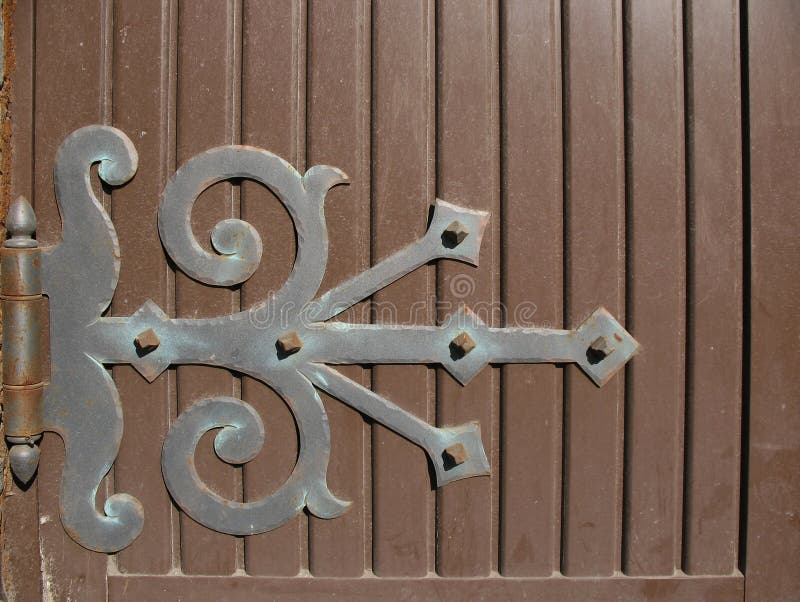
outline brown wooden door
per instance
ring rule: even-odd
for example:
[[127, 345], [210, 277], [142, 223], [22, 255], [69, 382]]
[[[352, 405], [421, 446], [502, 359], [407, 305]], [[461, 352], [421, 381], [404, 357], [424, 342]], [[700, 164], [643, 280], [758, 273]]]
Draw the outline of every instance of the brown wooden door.
[[492, 213], [478, 268], [443, 261], [425, 266], [342, 315], [350, 322], [393, 321], [433, 324], [459, 302], [490, 308], [491, 325], [577, 326], [598, 304], [607, 307], [644, 346], [639, 355], [604, 388], [597, 388], [575, 366], [491, 366], [464, 387], [435, 366], [348, 367], [342, 372], [433, 424], [479, 420], [493, 474], [434, 489], [424, 452], [384, 427], [326, 396], [333, 444], [328, 481], [335, 495], [354, 502], [345, 516], [327, 521], [303, 514], [275, 531], [243, 538], [220, 534], [195, 523], [172, 503], [161, 476], [161, 443], [172, 421], [193, 401], [217, 393], [243, 398], [262, 414], [269, 433], [262, 455], [242, 468], [222, 464], [205, 438], [197, 455], [200, 473], [210, 486], [231, 499], [256, 500], [281, 484], [291, 471], [299, 446], [292, 416], [279, 397], [259, 381], [217, 368], [172, 367], [150, 385], [128, 365], [112, 369], [124, 406], [125, 431], [118, 458], [98, 497], [120, 490], [136, 496], [146, 509], [144, 532], [129, 548], [111, 556], [88, 551], [71, 540], [59, 523], [59, 487], [64, 450], [58, 435], [45, 435], [37, 481], [25, 489], [7, 478], [3, 503], [3, 586], [9, 600], [496, 599], [580, 600], [794, 600], [798, 597], [800, 414], [797, 404], [797, 269], [800, 13], [794, 0], [647, 0], [228, 0], [18, 0], [4, 3], [7, 78], [3, 91], [10, 140], [4, 137], [3, 202], [24, 193], [37, 208], [39, 240], [51, 244], [61, 235], [51, 176], [55, 151], [66, 135], [85, 124], [112, 124], [130, 136], [140, 156], [139, 173], [127, 186], [101, 191], [122, 246], [122, 272], [110, 314], [128, 316], [150, 297], [172, 316], [207, 317], [248, 307], [284, 282], [295, 256], [290, 217], [268, 190], [253, 182], [218, 184], [200, 198], [192, 216], [201, 240], [221, 218], [242, 216], [260, 231], [266, 260], [242, 287], [209, 288], [192, 281], [166, 260], [155, 224], [163, 185], [181, 163], [212, 146], [240, 143], [268, 148], [303, 171], [323, 162], [346, 170], [352, 184], [332, 191], [326, 203], [331, 250], [323, 291], [354, 275], [422, 235], [435, 196]]

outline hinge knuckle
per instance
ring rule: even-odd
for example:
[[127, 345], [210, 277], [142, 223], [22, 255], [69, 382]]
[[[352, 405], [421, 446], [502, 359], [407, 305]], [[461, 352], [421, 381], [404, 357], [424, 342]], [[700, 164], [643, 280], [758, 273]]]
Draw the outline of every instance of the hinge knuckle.
[[26, 248], [4, 247], [0, 259], [0, 268], [2, 272], [2, 281], [0, 285], [0, 292], [3, 298], [16, 298], [41, 297], [42, 292], [41, 277], [41, 251], [38, 247]]
[[23, 299], [4, 297], [2, 301], [3, 323], [3, 363], [2, 378], [4, 387], [34, 387], [41, 386], [42, 376], [40, 345], [41, 326], [40, 321], [42, 298], [38, 296]]
[[[12, 204], [6, 222], [11, 238], [5, 241], [0, 252], [0, 296], [3, 322], [2, 345], [3, 420], [7, 439], [12, 446], [9, 455], [12, 470], [19, 479], [25, 481], [31, 479], [36, 467], [31, 465], [34, 460], [38, 463], [38, 449], [33, 449], [43, 430], [42, 400], [44, 392], [41, 351], [41, 316], [43, 300], [41, 278], [41, 251], [32, 235], [35, 228], [35, 218], [29, 204], [22, 197]], [[30, 450], [12, 448], [26, 445]]]
[[40, 384], [35, 388], [25, 387], [4, 387], [3, 415], [5, 423], [5, 433], [7, 437], [18, 437], [29, 438], [41, 434], [43, 429], [42, 402], [44, 387]]

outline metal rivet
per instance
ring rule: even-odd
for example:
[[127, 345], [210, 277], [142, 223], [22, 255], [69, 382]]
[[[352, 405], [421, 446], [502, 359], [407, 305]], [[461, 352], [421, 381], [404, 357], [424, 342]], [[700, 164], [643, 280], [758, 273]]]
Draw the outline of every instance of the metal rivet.
[[476, 343], [472, 337], [466, 332], [462, 332], [450, 342], [450, 347], [457, 359], [463, 357], [472, 351], [476, 347]]
[[587, 359], [590, 364], [597, 364], [613, 352], [615, 348], [609, 344], [608, 340], [603, 336], [598, 337], [592, 342], [587, 350]]
[[452, 248], [460, 244], [466, 238], [469, 233], [468, 228], [458, 221], [453, 221], [444, 231], [442, 235], [442, 240], [444, 245], [449, 248]]
[[143, 353], [148, 353], [156, 349], [160, 344], [160, 339], [152, 328], [148, 328], [138, 334], [135, 338], [134, 342], [138, 350]]
[[444, 450], [446, 458], [452, 466], [457, 466], [463, 464], [468, 460], [469, 456], [467, 451], [463, 444], [457, 443], [450, 446]]
[[293, 354], [299, 351], [302, 347], [302, 342], [299, 336], [295, 331], [291, 331], [278, 338], [276, 345], [280, 353], [287, 355]]

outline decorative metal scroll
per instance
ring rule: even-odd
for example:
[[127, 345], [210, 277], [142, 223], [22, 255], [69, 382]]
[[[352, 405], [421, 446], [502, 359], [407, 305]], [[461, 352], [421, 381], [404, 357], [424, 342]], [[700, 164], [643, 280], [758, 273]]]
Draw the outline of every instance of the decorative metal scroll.
[[[111, 301], [119, 277], [120, 251], [113, 225], [90, 186], [90, 166], [99, 161], [99, 177], [111, 185], [122, 185], [134, 176], [138, 157], [130, 140], [119, 130], [101, 125], [78, 129], [63, 142], [56, 159], [55, 190], [63, 222], [62, 242], [42, 250], [41, 283], [50, 301], [51, 376], [43, 397], [43, 428], [60, 434], [67, 449], [61, 488], [61, 514], [65, 530], [81, 545], [104, 553], [127, 547], [141, 531], [145, 515], [139, 500], [123, 492], [109, 496], [100, 514], [94, 505], [99, 485], [117, 455], [124, 424], [119, 394], [104, 365], [132, 364], [149, 382], [174, 364], [203, 364], [229, 368], [265, 382], [285, 400], [294, 415], [299, 433], [299, 454], [292, 474], [274, 493], [254, 502], [226, 500], [204, 485], [193, 464], [196, 445], [205, 432], [220, 428], [213, 442], [222, 461], [240, 465], [254, 459], [265, 441], [262, 417], [244, 401], [224, 396], [199, 400], [180, 414], [163, 440], [162, 476], [175, 502], [194, 519], [214, 530], [237, 535], [260, 533], [280, 526], [306, 508], [317, 517], [336, 518], [350, 505], [334, 496], [325, 480], [331, 447], [328, 423], [318, 390], [328, 393], [425, 449], [434, 467], [437, 485], [490, 472], [478, 422], [437, 428], [347, 378], [329, 364], [434, 363], [442, 366], [464, 385], [489, 363], [575, 362], [600, 386], [632, 357], [639, 345], [610, 314], [600, 307], [576, 331], [529, 328], [490, 328], [464, 306], [439, 326], [408, 326], [328, 322], [331, 318], [432, 259], [452, 259], [476, 265], [489, 213], [469, 210], [437, 199], [426, 235], [362, 273], [317, 297], [329, 253], [323, 200], [330, 188], [348, 180], [342, 170], [318, 165], [301, 174], [283, 159], [265, 150], [242, 146], [217, 147], [194, 157], [179, 168], [165, 188], [158, 215], [159, 232], [166, 251], [178, 267], [194, 279], [212, 286], [228, 286], [246, 281], [260, 264], [262, 245], [258, 232], [247, 222], [229, 218], [217, 224], [210, 238], [216, 253], [207, 252], [193, 236], [190, 220], [193, 204], [202, 191], [222, 179], [249, 178], [269, 187], [288, 210], [298, 237], [294, 268], [281, 289], [245, 311], [209, 319], [171, 319], [150, 299], [130, 317], [101, 317]], [[254, 321], [254, 315], [275, 317]]]

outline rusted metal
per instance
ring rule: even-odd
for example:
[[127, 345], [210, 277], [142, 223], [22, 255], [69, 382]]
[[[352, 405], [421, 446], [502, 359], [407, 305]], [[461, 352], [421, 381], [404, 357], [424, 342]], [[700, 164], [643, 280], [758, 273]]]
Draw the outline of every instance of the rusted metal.
[[[601, 3], [514, 0], [418, 2], [293, 3], [290, 11], [271, 1], [241, 3], [116, 3], [110, 19], [106, 3], [15, 3], [17, 70], [8, 63], [13, 95], [14, 154], [3, 152], [3, 204], [22, 193], [36, 199], [40, 241], [61, 238], [50, 162], [67, 132], [102, 119], [127, 132], [147, 161], [131, 183], [113, 191], [113, 214], [124, 261], [110, 315], [131, 316], [148, 296], [173, 317], [221, 317], [240, 296], [243, 309], [282, 284], [295, 254], [295, 233], [282, 206], [255, 182], [217, 184], [201, 196], [191, 222], [199, 240], [223, 217], [240, 217], [254, 225], [264, 243], [264, 263], [241, 288], [206, 289], [170, 269], [152, 218], [169, 171], [201, 150], [233, 141], [267, 147], [299, 167], [329, 161], [358, 180], [325, 201], [332, 255], [325, 282], [340, 283], [424, 233], [434, 195], [493, 213], [478, 271], [457, 262], [429, 263], [347, 312], [347, 320], [431, 324], [450, 313], [444, 303], [504, 304], [490, 325], [577, 327], [592, 308], [603, 303], [648, 349], [627, 374], [597, 391], [576, 366], [511, 365], [485, 370], [465, 389], [434, 365], [344, 366], [342, 372], [405, 409], [442, 426], [479, 418], [493, 474], [432, 493], [425, 455], [401, 436], [327, 398], [332, 440], [331, 490], [355, 502], [347, 517], [330, 523], [302, 515], [277, 531], [242, 539], [210, 532], [177, 509], [163, 487], [159, 445], [175, 417], [202, 396], [230, 394], [237, 372], [216, 368], [178, 367], [149, 384], [134, 369], [113, 368], [124, 409], [125, 429], [111, 487], [138, 496], [147, 513], [143, 535], [113, 561], [106, 586], [106, 558], [73, 545], [57, 518], [60, 470], [42, 470], [38, 486], [23, 491], [6, 483], [4, 576], [9, 600], [53, 599], [257, 598], [279, 590], [297, 596], [392, 597], [398, 590], [418, 598], [489, 597], [742, 599], [746, 572], [748, 597], [778, 600], [800, 590], [793, 561], [796, 488], [791, 394], [793, 356], [784, 343], [797, 334], [774, 316], [791, 315], [792, 261], [781, 261], [795, 232], [787, 218], [797, 174], [789, 105], [798, 106], [797, 79], [785, 78], [797, 48], [791, 0], [758, 4], [695, 2], [685, 11], [675, 2]], [[277, 487], [293, 467], [298, 443], [292, 416], [276, 393], [252, 377], [242, 377], [242, 395], [263, 417], [268, 437], [261, 454], [242, 469], [215, 458], [209, 432], [200, 443], [195, 462], [208, 487], [229, 498], [255, 499]], [[452, 278], [468, 273], [475, 285], [465, 298], [453, 293]], [[753, 173], [753, 221], [741, 199]], [[64, 452], [51, 433], [41, 461]], [[750, 288], [763, 294], [752, 303], [753, 330], [747, 320]], [[753, 270], [747, 270], [750, 247], [741, 232], [753, 233]], [[749, 353], [751, 329], [765, 344]]]
[[302, 347], [302, 341], [295, 330], [281, 336], [276, 342], [278, 350], [285, 355], [290, 355], [299, 351]]
[[455, 466], [461, 465], [468, 460], [469, 456], [463, 444], [458, 443], [448, 447], [444, 450], [444, 454], [446, 454], [448, 460]]
[[42, 374], [40, 351], [40, 335], [41, 297], [32, 296], [24, 299], [7, 297], [2, 300], [3, 316], [3, 386], [41, 386]]
[[134, 340], [134, 343], [139, 351], [143, 353], [148, 353], [156, 349], [160, 345], [160, 340], [155, 331], [151, 328], [147, 328], [136, 336]]
[[458, 221], [453, 221], [442, 234], [443, 245], [452, 248], [462, 243], [465, 238], [469, 234], [469, 230], [462, 224]]
[[[52, 380], [44, 396], [45, 426], [64, 437], [66, 452], [61, 501], [62, 522], [72, 538], [90, 549], [109, 552], [126, 547], [142, 530], [143, 510], [137, 499], [120, 492], [107, 499], [104, 516], [95, 510], [95, 491], [116, 456], [122, 430], [119, 396], [103, 365], [129, 363], [151, 382], [171, 364], [200, 364], [225, 367], [262, 380], [282, 396], [295, 416], [300, 444], [296, 466], [286, 481], [271, 495], [245, 503], [223, 498], [202, 481], [194, 465], [195, 448], [206, 431], [219, 429], [213, 446], [223, 462], [245, 464], [256, 456], [264, 443], [264, 427], [258, 412], [238, 398], [214, 397], [199, 401], [178, 415], [165, 439], [161, 455], [164, 480], [175, 502], [199, 523], [228, 534], [249, 535], [277, 528], [306, 508], [319, 518], [339, 517], [351, 504], [334, 496], [326, 483], [331, 438], [319, 388], [425, 449], [433, 465], [437, 486], [490, 472], [478, 422], [437, 428], [324, 364], [441, 363], [460, 383], [467, 383], [489, 363], [575, 362], [600, 386], [635, 354], [639, 345], [609, 313], [599, 307], [578, 329], [491, 328], [463, 305], [439, 326], [348, 324], [328, 320], [429, 261], [446, 257], [476, 265], [489, 215], [437, 199], [427, 233], [417, 241], [315, 299], [327, 267], [328, 241], [323, 205], [329, 189], [348, 180], [342, 170], [318, 165], [301, 174], [277, 155], [253, 147], [229, 146], [214, 148], [187, 161], [167, 183], [157, 216], [163, 246], [178, 267], [196, 280], [214, 286], [230, 286], [249, 279], [261, 260], [261, 241], [253, 226], [239, 220], [224, 219], [212, 230], [211, 241], [218, 254], [208, 253], [197, 241], [190, 225], [192, 208], [198, 196], [213, 183], [233, 178], [250, 178], [270, 188], [287, 209], [296, 229], [298, 249], [292, 272], [280, 290], [246, 310], [226, 316], [201, 319], [171, 319], [151, 300], [129, 317], [101, 317], [116, 288], [120, 254], [112, 223], [87, 183], [90, 164], [100, 161], [99, 176], [110, 184], [122, 184], [132, 177], [138, 164], [135, 149], [123, 132], [107, 126], [88, 126], [73, 133], [61, 144], [56, 163], [56, 194], [63, 218], [62, 242], [42, 252], [42, 285], [50, 299]], [[593, 343], [614, 336], [617, 350], [606, 358], [591, 358]]]
[[465, 332], [462, 332], [451, 341], [450, 345], [458, 359], [466, 355], [476, 347], [476, 343], [469, 334]]
[[5, 252], [0, 255], [0, 269], [3, 275], [2, 287], [4, 296], [20, 297], [40, 295], [41, 288], [40, 267], [40, 250], [36, 248], [9, 247], [14, 248], [13, 252]]
[[3, 410], [3, 419], [7, 439], [23, 437], [27, 443], [31, 437], [42, 435], [43, 427], [42, 405], [43, 391], [43, 386], [40, 382], [37, 386], [27, 386], [19, 387], [4, 385]]
[[44, 429], [42, 408], [43, 388], [40, 346], [42, 293], [40, 270], [41, 259], [38, 244], [33, 237], [36, 227], [35, 215], [28, 201], [20, 197], [9, 208], [6, 224], [10, 237], [4, 243], [0, 259], [0, 294], [3, 316], [3, 356], [2, 379], [4, 392], [3, 417], [9, 449], [9, 463], [14, 474], [21, 482], [26, 483], [32, 478], [38, 465], [39, 448], [35, 445]]
[[[610, 353], [614, 352], [614, 348], [604, 336], [600, 336], [591, 343], [587, 352], [587, 359], [592, 364], [598, 363], [607, 357]], [[615, 338], [619, 336], [616, 334]]]

